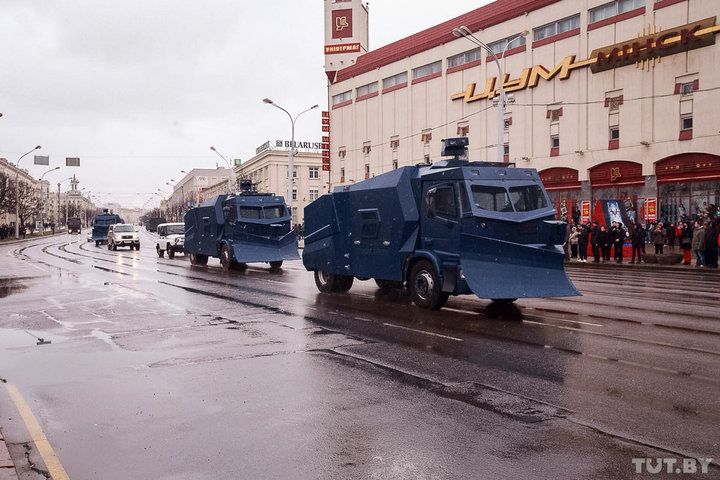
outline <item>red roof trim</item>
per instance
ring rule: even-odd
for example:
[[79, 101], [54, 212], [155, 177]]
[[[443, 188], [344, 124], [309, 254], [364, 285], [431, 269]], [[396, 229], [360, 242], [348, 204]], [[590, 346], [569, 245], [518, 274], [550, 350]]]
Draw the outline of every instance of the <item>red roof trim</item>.
[[653, 9], [656, 10], [675, 4], [680, 3], [686, 1], [684, 0], [661, 0], [663, 1], [659, 1], [654, 4]]
[[386, 88], [382, 90], [382, 94], [390, 93], [391, 92], [407, 87], [407, 82], [403, 82], [405, 83], [398, 84], [391, 87]]
[[493, 26], [523, 15], [526, 12], [530, 12], [559, 2], [561, 0], [498, 0], [489, 4], [425, 30], [365, 54], [358, 57], [355, 64], [338, 71], [336, 81], [343, 81], [383, 66], [452, 41], [457, 40], [451, 33], [454, 28], [464, 25], [474, 32]]
[[440, 72], [436, 72], [422, 77], [417, 78], [412, 80], [411, 84], [413, 85], [443, 76], [441, 70]]
[[587, 29], [589, 31], [626, 20], [631, 18], [645, 14], [646, 9], [645, 7], [641, 7], [636, 9], [601, 20], [593, 23], [588, 24]]
[[448, 74], [453, 73], [471, 68], [481, 65], [482, 61], [480, 60], [476, 60], [465, 64], [452, 67], [446, 69], [446, 73]]
[[535, 48], [549, 44], [551, 44], [561, 40], [579, 35], [581, 34], [580, 28], [571, 30], [535, 41], [532, 43], [532, 47]]

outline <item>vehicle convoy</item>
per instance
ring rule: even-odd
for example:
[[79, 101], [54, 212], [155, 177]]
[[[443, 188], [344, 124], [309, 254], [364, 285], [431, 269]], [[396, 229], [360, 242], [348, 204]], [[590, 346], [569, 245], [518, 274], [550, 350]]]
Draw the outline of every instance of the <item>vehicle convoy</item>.
[[240, 193], [241, 194], [221, 195], [188, 211], [185, 216], [185, 251], [193, 265], [206, 265], [209, 257], [219, 257], [224, 270], [246, 267], [246, 263], [261, 262], [269, 263], [272, 270], [279, 269], [284, 260], [299, 259], [297, 248], [297, 234], [291, 227], [291, 218], [282, 196], [276, 196], [272, 194]]
[[80, 218], [68, 218], [67, 222], [68, 234], [80, 234], [81, 232], [81, 222]]
[[101, 244], [107, 243], [108, 237], [108, 231], [110, 226], [116, 224], [124, 222], [120, 216], [111, 212], [106, 208], [101, 214], [97, 214], [93, 219], [92, 224], [92, 237], [91, 241], [94, 241], [97, 247]]
[[166, 252], [169, 258], [173, 259], [176, 253], [184, 253], [184, 239], [185, 223], [164, 223], [157, 226], [158, 239], [156, 243], [156, 250], [159, 257], [162, 258]]
[[341, 186], [305, 207], [305, 242], [302, 259], [306, 269], [314, 272], [316, 285], [321, 292], [348, 292], [355, 279], [374, 279], [380, 288], [407, 288], [415, 304], [426, 309], [441, 309], [451, 295], [474, 294], [481, 298], [508, 303], [520, 298], [568, 296], [579, 295], [564, 271], [564, 254], [561, 246], [565, 239], [566, 224], [555, 220], [555, 214], [536, 170], [524, 168], [510, 168], [504, 164], [463, 161], [456, 159], [466, 151], [467, 139], [443, 140], [443, 155], [457, 157], [427, 165], [404, 167], [349, 186]]
[[108, 250], [117, 250], [118, 247], [129, 247], [130, 250], [140, 250], [140, 243], [138, 231], [133, 224], [116, 224], [110, 226], [108, 233], [108, 241], [107, 239]]

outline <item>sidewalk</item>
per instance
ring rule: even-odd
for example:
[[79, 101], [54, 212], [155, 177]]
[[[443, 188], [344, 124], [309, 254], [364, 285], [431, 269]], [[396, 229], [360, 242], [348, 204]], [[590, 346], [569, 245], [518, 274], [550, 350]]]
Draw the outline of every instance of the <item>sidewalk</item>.
[[677, 264], [672, 265], [643, 263], [639, 263], [631, 264], [627, 258], [623, 259], [623, 263], [617, 263], [613, 260], [606, 262], [594, 263], [592, 257], [589, 257], [587, 263], [582, 263], [574, 259], [565, 262], [565, 266], [572, 269], [592, 268], [613, 269], [653, 271], [663, 272], [664, 271], [685, 271], [705, 275], [716, 275], [720, 277], [720, 269], [715, 268], [695, 267], [695, 262], [694, 258], [691, 265]]
[[2, 435], [0, 435], [0, 480], [17, 480], [18, 478], [14, 464], [11, 458]]
[[30, 235], [26, 236], [26, 238], [21, 238], [16, 240], [13, 235], [9, 237], [4, 240], [0, 241], [0, 246], [9, 245], [34, 240], [67, 234], [66, 230], [58, 231], [54, 234], [47, 232], [42, 236], [38, 234]]

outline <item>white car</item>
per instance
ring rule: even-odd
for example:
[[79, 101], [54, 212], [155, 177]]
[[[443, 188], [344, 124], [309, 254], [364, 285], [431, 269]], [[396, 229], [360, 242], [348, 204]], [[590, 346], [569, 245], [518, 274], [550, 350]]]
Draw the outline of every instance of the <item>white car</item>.
[[139, 233], [133, 224], [114, 224], [109, 227], [107, 245], [109, 250], [117, 250], [117, 246], [126, 246], [130, 248], [130, 250], [134, 249], [139, 250], [140, 246]]
[[156, 245], [156, 250], [159, 257], [162, 258], [166, 252], [169, 258], [173, 259], [176, 253], [184, 253], [184, 237], [185, 227], [184, 223], [165, 223], [158, 225], [157, 229], [158, 239]]
[[92, 231], [89, 231], [86, 236], [87, 242], [91, 242], [93, 241], [92, 236]]

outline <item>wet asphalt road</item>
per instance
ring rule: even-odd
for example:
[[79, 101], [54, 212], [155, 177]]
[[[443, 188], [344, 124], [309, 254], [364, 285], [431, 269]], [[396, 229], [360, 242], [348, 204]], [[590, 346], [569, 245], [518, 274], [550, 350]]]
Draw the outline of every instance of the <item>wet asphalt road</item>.
[[[300, 262], [289, 262], [277, 274], [260, 264], [242, 272], [223, 273], [216, 259], [207, 267], [191, 267], [187, 258], [157, 259], [151, 234], [142, 233], [143, 250], [111, 252], [77, 237], [62, 236], [0, 247], [0, 277], [17, 277], [0, 281], [0, 377], [22, 394], [71, 479], [132, 479], [577, 478], [636, 478], [633, 457], [720, 457], [720, 319], [719, 276], [699, 271], [666, 272], [573, 266], [569, 269], [582, 298], [520, 301], [515, 307], [500, 309], [474, 297], [454, 297], [441, 312], [425, 312], [413, 306], [402, 292], [381, 293], [372, 282], [356, 282], [349, 294], [321, 295]], [[6, 391], [0, 385], [0, 426], [23, 479], [42, 478], [46, 468]], [[39, 347], [31, 334], [52, 341]], [[715, 466], [704, 478], [720, 478]]]

